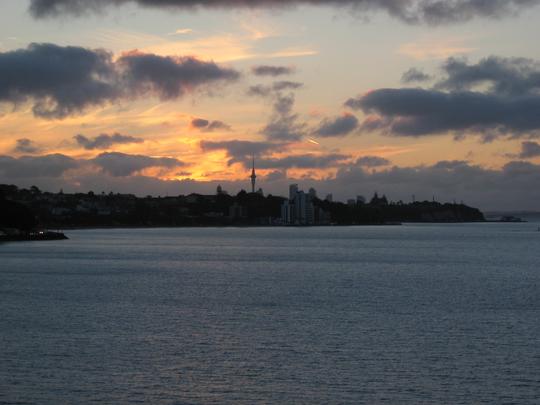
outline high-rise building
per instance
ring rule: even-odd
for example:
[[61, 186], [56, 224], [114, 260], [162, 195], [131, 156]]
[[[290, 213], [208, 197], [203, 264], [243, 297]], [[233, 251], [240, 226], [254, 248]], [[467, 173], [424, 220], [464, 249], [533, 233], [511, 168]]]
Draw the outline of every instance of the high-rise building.
[[298, 225], [304, 225], [306, 222], [307, 195], [302, 191], [298, 191], [294, 199], [294, 223]]
[[298, 193], [298, 184], [291, 184], [289, 187], [289, 199], [290, 201], [294, 201], [295, 198], [297, 193]]
[[289, 200], [286, 200], [282, 203], [281, 208], [281, 215], [282, 223], [285, 224], [290, 224], [293, 222], [292, 219], [292, 212], [293, 204], [292, 206]]
[[315, 206], [315, 201], [317, 194], [315, 189], [311, 188], [308, 193], [306, 193], [298, 188], [298, 184], [291, 184], [289, 188], [289, 200], [284, 201], [281, 207], [282, 221], [284, 224], [303, 225], [313, 225], [320, 222], [322, 216], [319, 208]]

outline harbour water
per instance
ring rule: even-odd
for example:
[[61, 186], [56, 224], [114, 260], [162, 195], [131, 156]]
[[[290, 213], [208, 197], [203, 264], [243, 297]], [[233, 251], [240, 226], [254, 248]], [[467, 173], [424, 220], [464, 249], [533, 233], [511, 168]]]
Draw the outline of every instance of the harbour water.
[[81, 230], [68, 232], [69, 241], [0, 244], [0, 404], [112, 404], [135, 403], [162, 404], [287, 404], [539, 404], [540, 392], [540, 233], [535, 223], [490, 224], [412, 225], [381, 227], [167, 229], [120, 230]]

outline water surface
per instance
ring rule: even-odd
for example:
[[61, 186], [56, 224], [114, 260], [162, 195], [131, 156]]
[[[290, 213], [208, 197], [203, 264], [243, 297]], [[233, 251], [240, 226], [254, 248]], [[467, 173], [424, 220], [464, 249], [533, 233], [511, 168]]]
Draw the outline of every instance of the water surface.
[[0, 403], [36, 404], [129, 403], [168, 404], [341, 403], [364, 404], [539, 404], [540, 391], [540, 235], [535, 224], [409, 225], [394, 227], [164, 229], [69, 231], [70, 241], [0, 244]]

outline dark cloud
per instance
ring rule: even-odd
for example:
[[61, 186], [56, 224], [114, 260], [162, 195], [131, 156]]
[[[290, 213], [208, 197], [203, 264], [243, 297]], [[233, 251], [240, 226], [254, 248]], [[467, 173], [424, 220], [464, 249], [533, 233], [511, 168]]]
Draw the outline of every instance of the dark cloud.
[[33, 100], [33, 111], [35, 115], [45, 118], [62, 118], [75, 113], [80, 112], [90, 105], [101, 105], [118, 97], [119, 91], [115, 83], [115, 72], [111, 54], [102, 50], [93, 50], [77, 47], [62, 47], [51, 44], [31, 44], [25, 49], [0, 53], [0, 102], [10, 102], [15, 104], [29, 99]]
[[192, 119], [191, 124], [191, 125], [193, 128], [197, 128], [199, 129], [209, 127], [207, 126], [211, 123], [208, 120], [200, 118], [199, 118]]
[[17, 153], [33, 154], [38, 153], [42, 151], [42, 148], [33, 141], [29, 139], [25, 138], [24, 138], [16, 140], [16, 145], [13, 150]]
[[60, 0], [31, 0], [30, 11], [37, 18], [62, 14], [79, 14], [90, 11], [96, 11], [113, 5], [118, 6], [123, 4], [132, 3], [147, 7], [171, 9], [222, 8], [284, 8], [298, 5], [347, 6], [358, 13], [363, 13], [375, 11], [383, 11], [395, 18], [411, 24], [425, 23], [432, 24], [442, 24], [465, 21], [475, 18], [500, 18], [508, 15], [512, 15], [521, 10], [538, 4], [538, 0], [389, 0], [224, 0]]
[[521, 151], [518, 156], [522, 159], [528, 159], [538, 157], [540, 156], [540, 144], [536, 142], [522, 142], [521, 149]]
[[345, 103], [348, 107], [362, 111], [368, 115], [361, 126], [364, 131], [382, 130], [387, 133], [400, 136], [417, 136], [452, 133], [458, 139], [471, 134], [480, 134], [485, 142], [489, 142], [501, 136], [516, 137], [535, 137], [540, 135], [540, 116], [537, 112], [540, 108], [540, 63], [529, 59], [511, 58], [501, 58], [493, 56], [482, 60], [475, 64], [469, 64], [464, 60], [450, 58], [443, 66], [444, 77], [437, 82], [434, 88], [417, 88], [377, 89], [359, 97], [350, 99]]
[[92, 159], [77, 159], [61, 154], [54, 154], [39, 156], [23, 156], [18, 158], [14, 158], [10, 156], [0, 156], [0, 172], [4, 177], [23, 178], [40, 178], [45, 177], [54, 178], [58, 178], [65, 174], [70, 169], [82, 168], [89, 165], [95, 165], [101, 168], [104, 173], [113, 176], [130, 176], [144, 169], [152, 167], [172, 168], [184, 166], [184, 163], [176, 159], [164, 157], [157, 158], [141, 155], [132, 155], [116, 152], [110, 152], [108, 153], [103, 153]]
[[269, 86], [261, 85], [257, 85], [251, 86], [248, 90], [248, 95], [255, 96], [267, 97], [273, 95], [277, 92], [288, 90], [296, 90], [303, 87], [303, 83], [291, 81], [278, 81]]
[[218, 120], [210, 121], [206, 119], [196, 118], [191, 121], [191, 127], [201, 130], [205, 132], [212, 132], [217, 130], [230, 131], [232, 127], [223, 122]]
[[262, 65], [252, 67], [252, 73], [257, 76], [268, 76], [275, 77], [283, 75], [289, 75], [295, 73], [295, 68], [291, 67], [280, 66]]
[[76, 160], [67, 156], [60, 154], [53, 154], [41, 156], [23, 156], [19, 158], [15, 158], [8, 156], [0, 156], [0, 173], [7, 179], [11, 178], [14, 179], [31, 177], [36, 178], [40, 178], [44, 177], [55, 178], [62, 176], [67, 171], [78, 167], [80, 163]]
[[[295, 97], [293, 91], [300, 88], [304, 85], [298, 82], [284, 81], [278, 81], [269, 86], [257, 85], [250, 88], [247, 94], [271, 98], [273, 100], [272, 113], [268, 123], [260, 132], [270, 141], [293, 141], [300, 140], [307, 132], [307, 124], [300, 121], [298, 114], [293, 112]], [[285, 94], [285, 90], [290, 92]]]
[[4, 102], [16, 105], [30, 100], [35, 115], [43, 118], [60, 119], [79, 113], [92, 106], [99, 106], [122, 99], [153, 96], [163, 99], [171, 99], [179, 97], [191, 90], [237, 79], [239, 75], [235, 70], [220, 67], [212, 62], [203, 62], [191, 57], [177, 58], [131, 52], [114, 61], [111, 52], [70, 46], [64, 47], [52, 44], [31, 44], [25, 49], [0, 53], [0, 103]]
[[333, 119], [325, 119], [316, 130], [313, 134], [323, 137], [332, 137], [345, 136], [353, 131], [358, 128], [359, 122], [357, 118], [353, 115], [348, 113]]
[[506, 58], [493, 56], [481, 60], [475, 64], [469, 64], [466, 59], [451, 58], [446, 61], [442, 68], [446, 76], [436, 84], [436, 88], [453, 91], [471, 90], [484, 87], [488, 85], [487, 93], [510, 96], [516, 96], [528, 94], [537, 94], [540, 89], [540, 63], [531, 59], [521, 58]]
[[170, 168], [183, 166], [185, 163], [173, 158], [163, 157], [157, 158], [141, 155], [132, 155], [116, 152], [112, 152], [108, 153], [102, 153], [90, 161], [99, 167], [105, 172], [110, 175], [119, 177], [132, 175], [144, 169], [154, 167]]
[[227, 156], [231, 159], [228, 162], [229, 165], [239, 162], [244, 162], [249, 160], [253, 156], [259, 157], [269, 153], [282, 151], [288, 146], [283, 143], [260, 142], [236, 140], [231, 140], [229, 141], [201, 141], [200, 146], [203, 151], [223, 150], [227, 152]]
[[357, 159], [356, 164], [358, 166], [371, 168], [376, 167], [387, 166], [391, 164], [392, 163], [388, 160], [384, 158], [377, 156], [364, 156]]
[[358, 98], [348, 100], [346, 104], [351, 108], [360, 109], [369, 114], [377, 114], [378, 119], [371, 118], [367, 122], [370, 129], [383, 129], [394, 135], [405, 136], [418, 136], [449, 133], [451, 131], [468, 131], [485, 134], [492, 136], [507, 134], [514, 136], [527, 135], [536, 132], [540, 129], [540, 95], [512, 96], [503, 96], [466, 91], [449, 93], [427, 89], [378, 89]]
[[431, 76], [427, 74], [416, 68], [411, 68], [402, 75], [401, 81], [402, 83], [423, 82], [431, 80], [432, 78]]
[[112, 135], [106, 134], [102, 134], [94, 138], [89, 138], [81, 134], [74, 136], [74, 138], [77, 144], [85, 149], [89, 150], [100, 149], [107, 149], [114, 145], [120, 144], [124, 144], [143, 143], [145, 139], [138, 138], [131, 136], [116, 133]]
[[293, 112], [295, 100], [294, 94], [284, 95], [280, 93], [276, 95], [276, 96], [273, 106], [273, 112], [269, 122], [260, 132], [269, 140], [278, 141], [298, 141], [307, 134], [307, 125], [299, 120], [299, 115]]
[[239, 78], [239, 73], [231, 69], [223, 68], [212, 62], [206, 62], [190, 57], [180, 57], [162, 56], [132, 52], [121, 57], [116, 64], [121, 67], [123, 80], [130, 91], [137, 95], [155, 95], [164, 100], [175, 99], [190, 91], [194, 87], [202, 86], [221, 81], [233, 81]]

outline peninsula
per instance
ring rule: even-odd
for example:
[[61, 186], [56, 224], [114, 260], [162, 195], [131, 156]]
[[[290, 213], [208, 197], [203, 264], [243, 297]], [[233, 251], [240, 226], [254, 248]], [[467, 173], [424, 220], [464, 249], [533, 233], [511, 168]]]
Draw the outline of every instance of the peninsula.
[[404, 222], [476, 222], [485, 220], [482, 211], [462, 204], [428, 201], [407, 203], [389, 201], [386, 196], [374, 195], [368, 202], [361, 197], [345, 202], [335, 202], [331, 195], [319, 199], [314, 188], [305, 193], [295, 184], [290, 186], [289, 198], [263, 194], [261, 190], [254, 192], [241, 191], [235, 195], [230, 195], [219, 187], [213, 195], [192, 194], [166, 197], [139, 197], [129, 194], [102, 193], [98, 194], [92, 192], [76, 194], [43, 192], [36, 187], [25, 189], [12, 185], [0, 185], [0, 202], [2, 209], [0, 220], [0, 230], [17, 228], [29, 232], [38, 229], [56, 229], [98, 227], [169, 227], [192, 226], [289, 226], [338, 225], [373, 225], [396, 224]]

